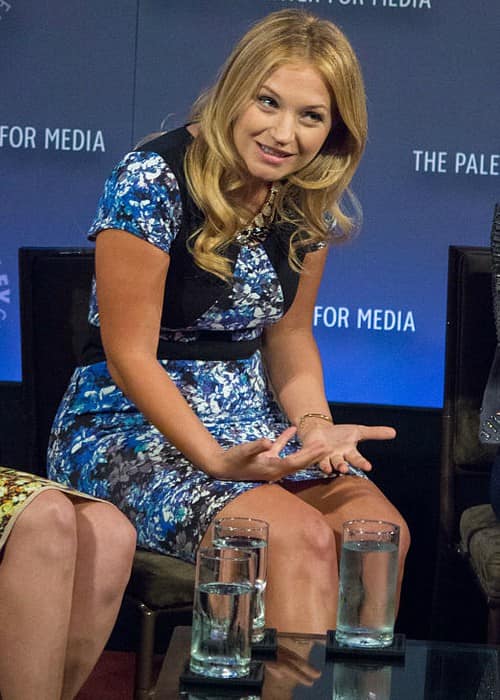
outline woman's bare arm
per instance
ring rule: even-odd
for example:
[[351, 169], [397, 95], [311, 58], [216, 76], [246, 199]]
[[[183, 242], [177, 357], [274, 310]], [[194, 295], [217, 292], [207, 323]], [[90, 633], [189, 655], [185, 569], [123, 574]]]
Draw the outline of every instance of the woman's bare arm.
[[380, 426], [336, 425], [318, 417], [301, 418], [310, 412], [331, 417], [329, 406], [325, 393], [321, 359], [312, 331], [312, 322], [315, 303], [327, 256], [327, 248], [306, 255], [304, 271], [301, 276], [296, 297], [291, 307], [283, 319], [266, 330], [264, 338], [264, 356], [271, 383], [278, 401], [291, 422], [299, 428], [299, 437], [306, 446], [310, 440], [322, 444], [323, 452], [319, 467], [329, 474], [333, 468], [346, 472], [350, 463], [366, 470], [371, 469], [371, 464], [357, 451], [357, 442], [367, 439], [390, 439], [396, 434], [392, 428]]
[[111, 376], [118, 386], [137, 407], [191, 462], [211, 475], [220, 478], [273, 480], [298, 469], [317, 459], [318, 449], [313, 443], [301, 452], [283, 460], [278, 459], [278, 453], [294, 433], [289, 431], [274, 442], [263, 439], [224, 450], [204, 427], [157, 359], [157, 350], [165, 283], [171, 257], [158, 248], [124, 231], [109, 229], [99, 233], [96, 246], [96, 280], [102, 339]]

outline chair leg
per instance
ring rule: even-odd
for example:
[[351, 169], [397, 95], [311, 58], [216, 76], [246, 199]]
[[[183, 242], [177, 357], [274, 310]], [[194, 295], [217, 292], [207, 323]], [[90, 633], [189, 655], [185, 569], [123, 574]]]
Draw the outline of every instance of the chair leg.
[[500, 645], [500, 607], [488, 608], [488, 632], [487, 634], [488, 644], [496, 645]]
[[136, 654], [135, 685], [134, 690], [134, 700], [148, 700], [152, 695], [153, 690], [152, 685], [152, 675], [155, 635], [155, 630], [157, 613], [151, 610], [143, 604], [139, 604], [140, 620], [140, 631], [139, 648]]

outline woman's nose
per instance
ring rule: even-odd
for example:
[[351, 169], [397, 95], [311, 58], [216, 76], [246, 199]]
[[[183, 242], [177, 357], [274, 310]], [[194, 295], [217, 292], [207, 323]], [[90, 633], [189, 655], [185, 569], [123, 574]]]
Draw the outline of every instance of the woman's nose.
[[294, 120], [293, 115], [283, 112], [279, 113], [281, 114], [276, 115], [271, 131], [272, 136], [277, 143], [284, 144], [290, 143], [293, 139], [294, 135]]

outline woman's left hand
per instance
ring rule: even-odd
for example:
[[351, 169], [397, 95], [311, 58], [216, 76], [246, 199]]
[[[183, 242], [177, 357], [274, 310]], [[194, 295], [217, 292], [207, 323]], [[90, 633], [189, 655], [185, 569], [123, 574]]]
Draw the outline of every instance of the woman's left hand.
[[300, 432], [299, 438], [305, 447], [311, 442], [323, 444], [324, 456], [318, 463], [321, 470], [327, 474], [331, 474], [334, 470], [340, 473], [347, 473], [350, 465], [369, 472], [372, 468], [371, 463], [357, 450], [358, 443], [365, 440], [384, 440], [393, 439], [396, 435], [394, 428], [386, 426], [369, 426], [349, 424], [335, 424], [313, 419], [310, 426], [306, 424]]

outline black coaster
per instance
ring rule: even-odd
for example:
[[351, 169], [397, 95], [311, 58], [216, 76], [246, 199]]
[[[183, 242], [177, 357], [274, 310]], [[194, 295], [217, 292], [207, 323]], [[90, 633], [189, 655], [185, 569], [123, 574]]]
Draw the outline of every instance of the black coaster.
[[189, 659], [179, 679], [179, 684], [181, 688], [186, 687], [209, 688], [216, 687], [218, 691], [224, 689], [230, 690], [235, 689], [240, 691], [243, 689], [256, 690], [262, 687], [264, 676], [264, 666], [261, 662], [255, 661], [250, 661], [250, 671], [248, 676], [237, 678], [215, 678], [194, 673], [189, 669]]
[[260, 690], [251, 689], [233, 688], [218, 686], [193, 685], [180, 688], [178, 695], [186, 700], [225, 700], [231, 698], [234, 700], [252, 700], [261, 698]]
[[384, 647], [350, 647], [339, 644], [335, 637], [335, 630], [327, 630], [326, 654], [327, 658], [344, 657], [354, 657], [370, 659], [395, 660], [404, 660], [405, 655], [406, 639], [405, 634], [395, 634], [393, 642], [390, 646]]
[[261, 642], [252, 642], [252, 658], [276, 658], [277, 654], [277, 630], [274, 628], [266, 628], [264, 638]]

